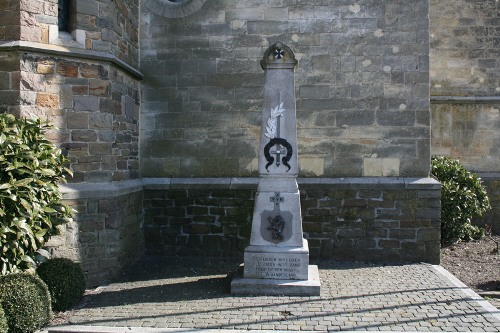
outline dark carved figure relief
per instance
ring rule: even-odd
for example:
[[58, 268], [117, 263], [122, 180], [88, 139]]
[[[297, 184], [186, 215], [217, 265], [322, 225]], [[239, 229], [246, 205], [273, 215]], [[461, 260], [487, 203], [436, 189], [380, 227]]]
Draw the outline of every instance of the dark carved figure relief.
[[270, 223], [270, 226], [266, 229], [271, 231], [272, 233], [272, 239], [275, 240], [282, 241], [283, 239], [283, 233], [285, 226], [285, 221], [281, 215], [278, 215], [274, 217], [275, 218], [269, 217], [268, 219]]
[[263, 221], [267, 220], [269, 223], [265, 228], [263, 222], [262, 226], [264, 230], [264, 227], [268, 234], [264, 238], [269, 241], [276, 243], [281, 243], [279, 242], [286, 241], [290, 236], [290, 230], [286, 230], [286, 221], [291, 221], [291, 217], [289, 212], [282, 212], [280, 209], [280, 204], [284, 202], [284, 197], [281, 196], [279, 192], [275, 192], [275, 194], [268, 199], [273, 203], [274, 207], [273, 211], [263, 211]]

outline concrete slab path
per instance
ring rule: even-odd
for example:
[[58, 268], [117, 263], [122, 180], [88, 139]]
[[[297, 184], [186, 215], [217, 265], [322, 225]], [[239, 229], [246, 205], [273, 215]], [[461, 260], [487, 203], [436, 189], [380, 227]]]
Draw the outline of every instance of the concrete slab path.
[[117, 282], [98, 288], [84, 299], [76, 309], [68, 313], [67, 322], [61, 326], [47, 327], [47, 332], [101, 332], [105, 333], [132, 332], [228, 332], [237, 333], [245, 331], [273, 332], [306, 331], [388, 331], [411, 332], [500, 332], [500, 311], [471, 290], [440, 266], [425, 264], [393, 265], [381, 265], [323, 260], [312, 262], [319, 266], [322, 287], [320, 296], [306, 297], [266, 296], [233, 296], [229, 293], [230, 273], [236, 270], [239, 261], [234, 259], [173, 257], [169, 258], [145, 258], [125, 272]]

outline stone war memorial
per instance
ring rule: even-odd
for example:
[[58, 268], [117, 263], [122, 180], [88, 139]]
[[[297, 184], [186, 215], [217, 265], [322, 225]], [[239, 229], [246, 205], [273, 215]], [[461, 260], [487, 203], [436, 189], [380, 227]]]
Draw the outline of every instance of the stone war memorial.
[[264, 97], [258, 167], [260, 176], [256, 195], [249, 246], [245, 247], [243, 277], [238, 276], [231, 282], [231, 293], [236, 294], [320, 295], [320, 285], [318, 267], [314, 265], [309, 265], [309, 249], [307, 241], [303, 238], [303, 233], [299, 191], [296, 179], [298, 174], [298, 163], [294, 71], [297, 61], [292, 51], [289, 47], [278, 41], [265, 51], [261, 64], [265, 72]]
[[[68, 156], [73, 175], [61, 188], [67, 201], [78, 213], [47, 246], [52, 254], [82, 262], [89, 286], [103, 285], [143, 256], [194, 256], [235, 257], [243, 264], [241, 280], [271, 280], [314, 281], [309, 265], [317, 259], [381, 262], [440, 262], [440, 184], [430, 176], [430, 157], [436, 153], [462, 159], [466, 167], [486, 178], [493, 208], [499, 206], [499, 79], [498, 44], [500, 21], [491, 15], [499, 11], [494, 0], [283, 1], [225, 0], [74, 0], [64, 8], [55, 0], [0, 1], [0, 112], [47, 119], [57, 128], [46, 134]], [[485, 219], [497, 229], [497, 207]], [[282, 258], [281, 271], [269, 264]]]

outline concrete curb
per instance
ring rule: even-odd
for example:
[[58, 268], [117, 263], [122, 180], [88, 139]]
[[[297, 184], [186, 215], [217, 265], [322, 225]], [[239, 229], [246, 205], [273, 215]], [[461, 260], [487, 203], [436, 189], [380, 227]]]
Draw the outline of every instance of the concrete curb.
[[451, 282], [462, 291], [465, 295], [478, 302], [480, 306], [482, 306], [484, 310], [488, 312], [497, 319], [500, 320], [500, 310], [495, 307], [471, 289], [461, 281], [444, 268], [438, 265], [431, 265], [439, 275], [440, 274]]
[[[56, 327], [48, 329], [48, 333], [253, 333], [298, 333], [296, 332], [305, 333], [325, 333], [329, 331], [294, 331], [272, 330], [239, 330], [217, 329], [184, 329], [180, 328], [176, 329], [160, 328], [130, 327], [115, 327], [93, 326], [66, 325], [64, 326]], [[366, 333], [394, 333], [394, 331], [362, 331]], [[359, 331], [341, 331], [344, 333], [359, 333]], [[428, 333], [449, 333], [447, 332], [429, 331]], [[417, 331], [412, 333], [418, 333]]]
[[479, 296], [483, 297], [496, 298], [500, 299], [500, 291], [483, 291], [478, 293], [479, 295]]

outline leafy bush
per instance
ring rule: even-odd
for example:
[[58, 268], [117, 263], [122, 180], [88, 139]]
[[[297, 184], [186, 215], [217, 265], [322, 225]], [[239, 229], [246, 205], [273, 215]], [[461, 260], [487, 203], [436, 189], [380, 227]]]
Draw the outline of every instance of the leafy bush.
[[460, 239], [468, 240], [481, 238], [484, 233], [483, 229], [471, 224], [473, 216], [481, 216], [486, 210], [491, 208], [486, 191], [477, 175], [466, 170], [458, 161], [442, 156], [437, 156], [432, 158], [431, 170], [434, 177], [441, 182], [442, 186], [441, 199], [441, 243], [445, 245]]
[[69, 222], [71, 215], [71, 211], [69, 207], [61, 203], [61, 195], [58, 187], [58, 183], [65, 180], [65, 173], [72, 173], [63, 165], [69, 161], [62, 155], [60, 150], [44, 137], [44, 130], [51, 127], [39, 120], [20, 120], [9, 114], [0, 114], [0, 247], [1, 251], [0, 270], [1, 275], [27, 269], [33, 265], [35, 253], [51, 236], [57, 233], [57, 226]]
[[3, 308], [0, 302], [0, 333], [7, 333], [8, 331], [8, 325], [7, 321]]
[[9, 328], [9, 333], [19, 333], [32, 332], [46, 325], [49, 321], [51, 317], [51, 305], [49, 292], [47, 287], [41, 279], [34, 275], [26, 273], [17, 273], [0, 277], [0, 294], [1, 304], [4, 310]]
[[85, 290], [85, 278], [84, 273], [80, 265], [66, 258], [54, 258], [41, 263], [37, 269], [37, 272], [40, 277], [47, 285], [51, 296], [53, 309], [57, 311], [64, 311], [72, 307], [82, 297]]

